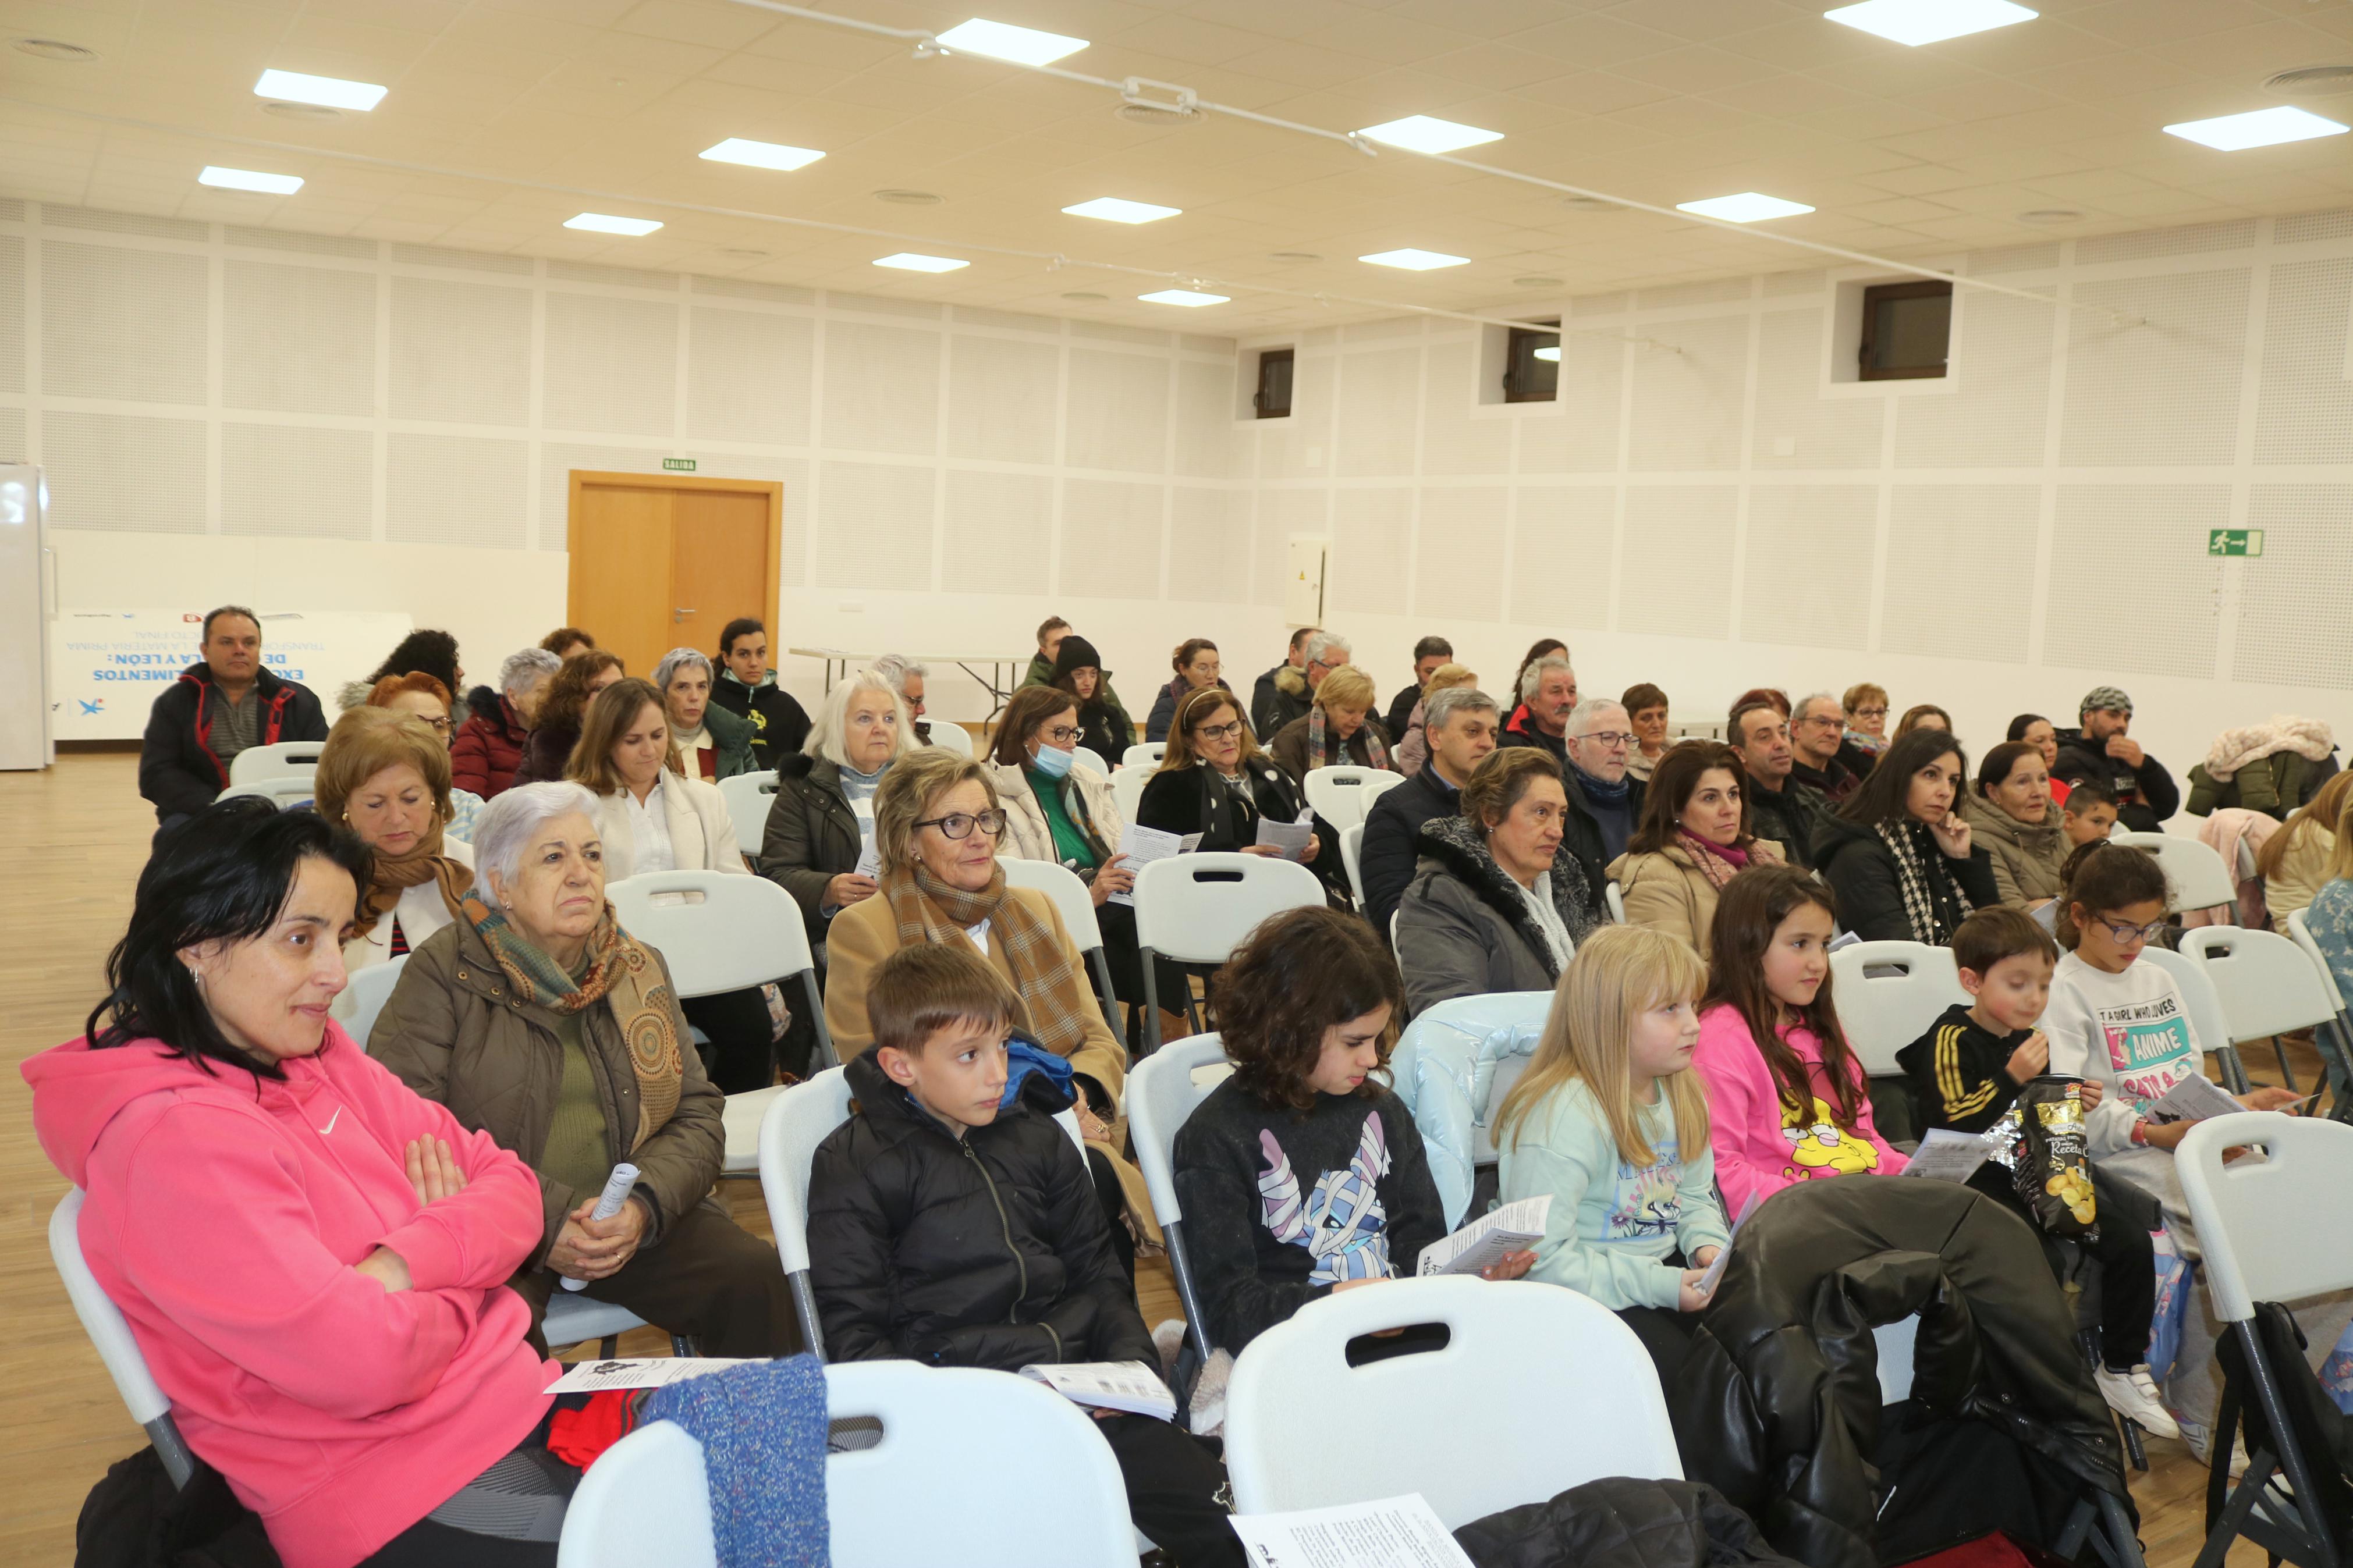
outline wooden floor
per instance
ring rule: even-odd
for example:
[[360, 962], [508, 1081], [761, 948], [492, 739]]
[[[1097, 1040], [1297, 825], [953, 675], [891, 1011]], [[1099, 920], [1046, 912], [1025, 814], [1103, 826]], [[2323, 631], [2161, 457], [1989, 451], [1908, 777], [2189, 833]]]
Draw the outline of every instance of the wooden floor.
[[[103, 956], [121, 933], [153, 827], [152, 813], [135, 792], [135, 757], [101, 754], [69, 756], [46, 773], [0, 773], [0, 835], [16, 848], [5, 852], [5, 894], [0, 902], [0, 1277], [8, 1284], [0, 1331], [0, 1564], [59, 1564], [71, 1561], [73, 1525], [84, 1496], [110, 1465], [144, 1445], [79, 1326], [48, 1259], [45, 1226], [66, 1184], [40, 1152], [31, 1131], [29, 1096], [16, 1068], [27, 1056], [77, 1035], [100, 993]], [[2201, 1536], [2203, 1472], [2179, 1444], [2151, 1444], [2152, 1474], [2134, 1477], [2150, 1568], [2180, 1568], [2193, 1560]], [[1166, 1268], [1154, 1260], [1141, 1267], [1139, 1283], [1147, 1323], [1178, 1315]], [[729, 1183], [727, 1197], [745, 1227], [767, 1234], [754, 1184]], [[2242, 1545], [2232, 1554], [2232, 1568], [2258, 1568], [2260, 1554]], [[630, 1348], [662, 1354], [667, 1342], [647, 1330]], [[2315, 1081], [2309, 1053], [2296, 1065], [2301, 1080]]]

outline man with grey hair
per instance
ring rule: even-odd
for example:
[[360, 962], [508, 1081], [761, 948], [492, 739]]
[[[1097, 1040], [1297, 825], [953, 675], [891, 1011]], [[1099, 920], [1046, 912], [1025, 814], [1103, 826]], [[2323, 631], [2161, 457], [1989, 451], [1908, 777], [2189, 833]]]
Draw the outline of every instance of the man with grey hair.
[[1313, 704], [1313, 693], [1329, 672], [1351, 662], [1352, 646], [1345, 637], [1321, 629], [1308, 633], [1301, 647], [1301, 664], [1295, 668], [1284, 668], [1274, 672], [1273, 696], [1265, 728], [1258, 728], [1260, 715], [1254, 712], [1252, 721], [1262, 745], [1289, 724], [1307, 715]]
[[1788, 724], [1794, 760], [1789, 777], [1793, 783], [1817, 791], [1831, 805], [1841, 802], [1860, 786], [1862, 777], [1841, 757], [1844, 745], [1844, 713], [1840, 697], [1822, 690], [1807, 696], [1797, 703]]
[[1630, 717], [1620, 702], [1604, 696], [1581, 700], [1568, 715], [1564, 740], [1568, 765], [1563, 774], [1567, 804], [1563, 844], [1587, 864], [1588, 886], [1599, 887], [1601, 878], [1595, 873], [1619, 858], [1641, 817], [1646, 785], [1628, 773], [1635, 740]]
[[1255, 680], [1250, 711], [1250, 723], [1262, 743], [1275, 732], [1268, 722], [1274, 715], [1278, 680], [1287, 672], [1296, 674], [1303, 664], [1303, 645], [1321, 628], [1301, 626], [1291, 633], [1285, 661], [1261, 673]]
[[869, 668], [883, 679], [901, 698], [906, 708], [918, 744], [931, 744], [931, 725], [924, 720], [927, 667], [903, 655], [885, 654], [873, 660]]
[[650, 680], [662, 698], [672, 745], [691, 776], [712, 782], [754, 771], [751, 722], [711, 702], [713, 675], [711, 660], [697, 648], [682, 647], [670, 649], [656, 665]]
[[477, 686], [466, 697], [470, 714], [453, 735], [450, 756], [454, 787], [490, 800], [510, 788], [548, 682], [562, 666], [559, 657], [534, 646], [508, 656], [501, 668], [499, 690]]
[[1423, 768], [1381, 795], [1367, 812], [1359, 854], [1359, 875], [1364, 892], [1365, 913], [1386, 941], [1390, 918], [1415, 873], [1420, 827], [1429, 821], [1459, 814], [1460, 791], [1480, 762], [1495, 749], [1500, 713], [1494, 700], [1472, 688], [1449, 688], [1428, 699], [1423, 716], [1430, 759]]
[[1551, 654], [1528, 665], [1522, 674], [1516, 697], [1520, 705], [1504, 725], [1497, 742], [1500, 747], [1530, 746], [1546, 750], [1565, 771], [1568, 763], [1566, 744], [1568, 718], [1578, 703], [1577, 678], [1566, 656]]

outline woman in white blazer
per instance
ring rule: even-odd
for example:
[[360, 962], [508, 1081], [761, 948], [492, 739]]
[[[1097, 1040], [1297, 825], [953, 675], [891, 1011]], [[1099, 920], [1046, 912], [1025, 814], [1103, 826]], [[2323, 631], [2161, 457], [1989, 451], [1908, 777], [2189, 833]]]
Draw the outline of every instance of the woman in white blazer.
[[[697, 869], [749, 876], [724, 801], [713, 784], [687, 775], [672, 740], [661, 694], [643, 679], [624, 679], [602, 689], [589, 705], [565, 776], [597, 796], [603, 866], [607, 885], [641, 873]], [[684, 999], [681, 1004], [690, 1023], [709, 1038], [710, 1078], [726, 1094], [768, 1087], [775, 1080], [773, 1045], [780, 1020], [772, 1013], [765, 987]]]

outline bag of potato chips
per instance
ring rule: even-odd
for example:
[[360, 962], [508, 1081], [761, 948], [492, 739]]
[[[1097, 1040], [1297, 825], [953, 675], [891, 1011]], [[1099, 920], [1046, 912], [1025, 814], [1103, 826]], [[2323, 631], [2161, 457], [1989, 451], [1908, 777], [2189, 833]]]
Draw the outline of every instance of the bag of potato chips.
[[2017, 1194], [2043, 1229], [2054, 1237], [2076, 1238], [2096, 1232], [2097, 1214], [2090, 1174], [2080, 1079], [2047, 1074], [2031, 1080], [2021, 1090], [2016, 1102], [2021, 1133], [2020, 1154], [2012, 1173]]

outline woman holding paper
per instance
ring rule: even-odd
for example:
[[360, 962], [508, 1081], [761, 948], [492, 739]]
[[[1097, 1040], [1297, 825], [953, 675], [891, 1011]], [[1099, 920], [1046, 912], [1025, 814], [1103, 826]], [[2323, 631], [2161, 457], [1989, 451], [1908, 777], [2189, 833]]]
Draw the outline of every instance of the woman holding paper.
[[[705, 1077], [661, 956], [621, 929], [607, 900], [596, 797], [577, 783], [513, 786], [486, 807], [475, 842], [480, 879], [460, 902], [465, 915], [414, 952], [371, 1034], [369, 1051], [412, 1089], [522, 1157], [539, 1179], [542, 1233], [509, 1284], [532, 1307], [534, 1327], [559, 1277], [584, 1280], [587, 1295], [623, 1307], [671, 1333], [694, 1336], [708, 1355], [761, 1358], [798, 1349], [797, 1322], [772, 1247], [740, 1229], [708, 1196], [723, 1164], [722, 1097]], [[640, 1168], [640, 1180], [614, 1217], [597, 1220], [594, 1210], [614, 1166], [625, 1161]]]
[[[1258, 749], [1240, 703], [1232, 695], [1214, 687], [1193, 692], [1178, 703], [1161, 763], [1144, 789], [1137, 810], [1137, 824], [1183, 837], [1199, 834], [1198, 851], [1276, 855], [1281, 849], [1257, 841], [1260, 820], [1295, 825], [1305, 812], [1303, 798], [1288, 775]], [[1338, 873], [1336, 850], [1328, 854], [1320, 835], [1309, 835], [1303, 861], [1330, 886]]]

